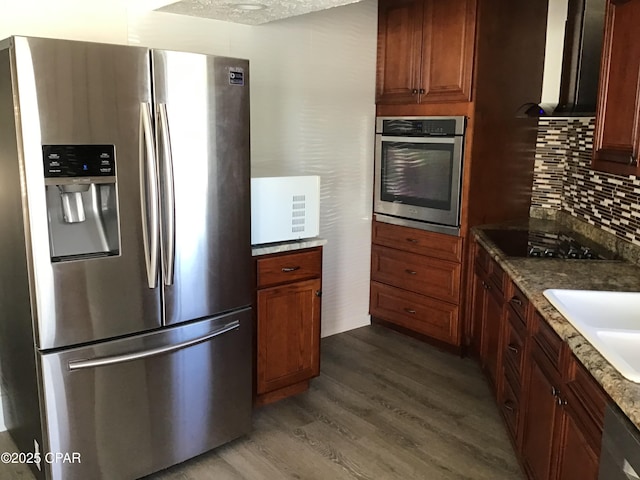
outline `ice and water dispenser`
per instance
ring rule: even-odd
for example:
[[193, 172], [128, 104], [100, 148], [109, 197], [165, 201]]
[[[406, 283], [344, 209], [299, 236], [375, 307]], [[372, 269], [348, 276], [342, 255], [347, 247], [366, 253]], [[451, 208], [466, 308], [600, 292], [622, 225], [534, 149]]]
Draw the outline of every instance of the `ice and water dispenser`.
[[119, 220], [116, 181], [115, 149], [113, 145], [44, 145], [43, 150], [47, 209], [51, 258], [54, 262], [119, 254]]

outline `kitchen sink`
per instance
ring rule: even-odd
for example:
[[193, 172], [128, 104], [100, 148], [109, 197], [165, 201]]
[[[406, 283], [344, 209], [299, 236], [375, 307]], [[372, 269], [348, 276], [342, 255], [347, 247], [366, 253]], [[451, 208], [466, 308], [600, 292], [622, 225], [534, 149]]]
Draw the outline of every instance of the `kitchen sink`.
[[632, 381], [640, 383], [640, 292], [621, 292], [578, 290], [547, 289], [542, 293], [550, 302], [623, 376]]

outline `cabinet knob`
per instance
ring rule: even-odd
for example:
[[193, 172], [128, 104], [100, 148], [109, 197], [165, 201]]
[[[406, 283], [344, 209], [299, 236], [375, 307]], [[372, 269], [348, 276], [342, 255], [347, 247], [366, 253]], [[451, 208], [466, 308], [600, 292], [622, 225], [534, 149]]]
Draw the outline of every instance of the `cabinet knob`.
[[412, 89], [412, 95], [414, 95], [418, 94], [418, 89]]
[[321, 290], [317, 290], [315, 293], [315, 294], [317, 297], [321, 297], [322, 296], [322, 292]]
[[566, 406], [568, 402], [567, 401], [567, 400], [562, 398], [559, 396], [557, 396], [556, 399], [557, 405], [562, 406]]
[[513, 402], [510, 400], [508, 400], [503, 403], [505, 409], [511, 412], [512, 412], [515, 410], [515, 406]]
[[633, 155], [630, 155], [629, 165], [632, 166], [637, 166], [638, 162], [637, 161], [637, 156], [632, 154]]
[[519, 353], [519, 349], [514, 345], [513, 344], [509, 344], [507, 347], [507, 349], [515, 354], [517, 354]]
[[408, 269], [406, 269], [405, 272], [411, 275], [416, 275], [417, 273], [418, 272]]
[[560, 391], [553, 386], [551, 388], [551, 392], [554, 397], [559, 397]]
[[418, 242], [418, 240], [413, 238], [406, 238], [406, 241], [412, 243], [417, 244]]
[[426, 92], [424, 88], [420, 88], [422, 89], [419, 89], [419, 93], [421, 94], [425, 94]]
[[410, 314], [415, 314], [416, 312], [415, 310], [407, 308], [405, 308], [404, 311]]

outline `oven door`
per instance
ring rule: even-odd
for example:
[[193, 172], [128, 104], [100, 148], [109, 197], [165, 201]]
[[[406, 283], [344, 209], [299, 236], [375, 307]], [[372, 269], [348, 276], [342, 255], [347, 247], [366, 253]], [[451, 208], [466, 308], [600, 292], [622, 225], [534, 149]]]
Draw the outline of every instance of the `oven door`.
[[374, 211], [378, 214], [382, 214], [452, 227], [459, 227], [461, 173], [463, 145], [463, 137], [393, 137], [377, 134], [376, 139]]

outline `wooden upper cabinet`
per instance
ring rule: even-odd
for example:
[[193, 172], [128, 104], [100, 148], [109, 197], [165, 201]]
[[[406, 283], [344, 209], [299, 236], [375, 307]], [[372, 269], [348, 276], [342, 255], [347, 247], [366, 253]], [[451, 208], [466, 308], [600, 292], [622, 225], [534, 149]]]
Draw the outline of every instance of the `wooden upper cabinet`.
[[462, 102], [471, 100], [471, 86], [475, 37], [476, 0], [429, 0], [424, 3], [421, 91], [420, 102]]
[[423, 0], [380, 0], [379, 5], [378, 27], [377, 78], [376, 97], [378, 103], [416, 103], [421, 72]]
[[638, 156], [640, 140], [640, 43], [637, 38], [638, 25], [640, 25], [640, 0], [615, 1], [609, 0], [607, 6], [598, 103], [597, 108], [593, 168], [615, 174], [638, 175]]
[[470, 101], [475, 39], [476, 0], [379, 0], [378, 56], [376, 100], [378, 104], [400, 104], [454, 102]]

